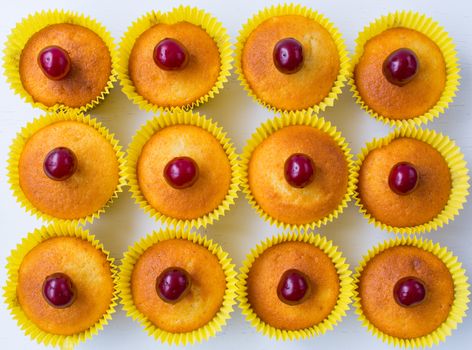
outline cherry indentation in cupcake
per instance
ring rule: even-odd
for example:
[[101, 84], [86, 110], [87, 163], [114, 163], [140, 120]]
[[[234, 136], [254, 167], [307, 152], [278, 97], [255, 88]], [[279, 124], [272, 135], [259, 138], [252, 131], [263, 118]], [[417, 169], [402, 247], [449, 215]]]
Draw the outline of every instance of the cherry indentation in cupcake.
[[58, 46], [48, 46], [40, 51], [38, 58], [38, 63], [42, 71], [49, 79], [54, 80], [62, 80], [67, 76], [70, 71], [71, 67], [71, 62], [70, 58], [68, 54], [65, 50]]
[[154, 48], [153, 57], [155, 62], [161, 69], [166, 70], [180, 70], [186, 67], [189, 59], [189, 55], [187, 50], [182, 43], [174, 39], [169, 38], [165, 38], [158, 43]]
[[297, 153], [290, 156], [285, 162], [284, 169], [285, 179], [290, 185], [294, 187], [301, 188], [305, 187], [310, 184], [313, 180], [315, 172], [315, 167], [313, 161], [308, 155]]
[[75, 300], [77, 296], [77, 292], [70, 278], [66, 274], [62, 273], [56, 273], [51, 275], [46, 278], [43, 284], [42, 289], [43, 296], [48, 303], [50, 305], [56, 308], [66, 308], [72, 305]]
[[158, 295], [164, 302], [171, 303], [176, 303], [180, 300], [189, 292], [191, 284], [191, 279], [188, 273], [184, 269], [176, 267], [170, 267], [162, 272], [157, 279], [156, 284], [156, 290]]
[[65, 180], [69, 178], [74, 174], [77, 169], [77, 159], [75, 154], [69, 149], [65, 147], [59, 147], [52, 150], [47, 154], [43, 164], [43, 169], [46, 175], [53, 180], [60, 181]]
[[406, 195], [414, 191], [417, 186], [419, 181], [419, 177], [418, 173], [416, 169], [412, 164], [405, 162], [401, 162], [393, 166], [390, 172], [388, 180], [389, 185], [392, 191], [400, 195]]
[[310, 288], [311, 288], [309, 278], [304, 274], [298, 270], [294, 269], [290, 269], [283, 274], [279, 282], [277, 289], [277, 293], [280, 300], [285, 303], [291, 305], [296, 305], [302, 303], [306, 298], [309, 294]]
[[382, 67], [384, 75], [389, 82], [395, 85], [399, 86], [403, 86], [410, 82], [414, 78], [418, 72], [419, 68], [419, 61], [415, 53], [411, 50], [407, 48], [400, 48], [389, 55], [385, 60]]
[[182, 189], [187, 188], [191, 186], [197, 181], [199, 174], [199, 168], [196, 162], [192, 158], [188, 157], [177, 157], [168, 162], [164, 170], [164, 176], [168, 184], [174, 188], [178, 189]]
[[273, 60], [275, 65], [280, 72], [287, 74], [292, 74], [298, 72], [302, 67], [304, 58], [303, 53], [303, 48], [300, 42], [293, 38], [286, 38], [277, 42], [274, 48], [273, 53]]
[[407, 307], [414, 306], [419, 304], [425, 300], [426, 294], [426, 289], [424, 283], [418, 279], [414, 277], [408, 277], [400, 279], [395, 285], [393, 293], [396, 301], [400, 306]]

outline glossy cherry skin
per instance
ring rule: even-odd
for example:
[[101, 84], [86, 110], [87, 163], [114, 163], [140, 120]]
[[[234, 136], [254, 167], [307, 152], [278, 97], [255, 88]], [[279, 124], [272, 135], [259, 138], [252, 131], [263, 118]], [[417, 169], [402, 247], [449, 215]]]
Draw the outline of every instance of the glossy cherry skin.
[[51, 275], [46, 278], [43, 284], [42, 290], [43, 296], [48, 303], [50, 305], [56, 308], [66, 308], [72, 305], [75, 300], [77, 296], [77, 292], [70, 278], [66, 274], [60, 273], [56, 273]]
[[162, 39], [154, 48], [153, 57], [155, 62], [161, 69], [166, 70], [179, 70], [184, 68], [188, 63], [189, 55], [185, 47], [178, 41], [170, 38]]
[[293, 154], [286, 160], [284, 168], [285, 179], [290, 185], [294, 187], [301, 188], [305, 187], [310, 184], [313, 180], [315, 172], [315, 167], [313, 162], [311, 158], [304, 154]]
[[416, 75], [419, 69], [419, 61], [416, 55], [412, 50], [406, 48], [402, 48], [395, 51], [389, 55], [386, 59], [383, 64], [383, 73], [387, 80], [391, 83], [398, 86], [402, 86], [410, 82]]
[[175, 303], [182, 299], [185, 295], [189, 292], [191, 284], [191, 279], [188, 273], [184, 270], [180, 268], [176, 267], [172, 267], [163, 271], [157, 279], [156, 284], [156, 290], [159, 296], [164, 302], [171, 303]]
[[394, 297], [397, 303], [401, 306], [407, 307], [417, 305], [421, 303], [425, 299], [426, 295], [426, 289], [423, 283], [418, 279], [414, 277], [407, 277], [400, 280], [395, 284], [394, 291]]
[[391, 169], [388, 180], [391, 190], [400, 195], [406, 195], [412, 192], [417, 187], [419, 180], [419, 176], [417, 171], [413, 165], [409, 163], [405, 162], [398, 163]]
[[54, 80], [59, 80], [63, 79], [67, 76], [70, 71], [71, 67], [71, 61], [69, 56], [67, 52], [63, 49], [57, 46], [49, 46], [40, 51], [38, 58], [38, 63], [42, 71], [49, 79]]
[[164, 169], [164, 176], [168, 184], [174, 188], [178, 189], [182, 189], [187, 188], [191, 186], [197, 181], [199, 174], [199, 170], [198, 166], [194, 160], [188, 157], [178, 157], [173, 159], [168, 163]]
[[46, 157], [43, 164], [43, 169], [46, 175], [53, 180], [60, 181], [66, 180], [72, 176], [75, 172], [77, 168], [77, 159], [74, 153], [69, 149], [65, 147], [58, 147], [49, 152]]
[[292, 269], [285, 272], [282, 276], [280, 280], [278, 285], [277, 292], [279, 299], [283, 302], [290, 305], [294, 305], [302, 303], [306, 298], [310, 289], [309, 279], [306, 275], [296, 269]]
[[286, 38], [279, 41], [275, 46], [273, 52], [273, 60], [275, 65], [280, 72], [287, 74], [292, 74], [298, 72], [302, 68], [303, 62], [303, 48], [300, 42], [293, 38]]

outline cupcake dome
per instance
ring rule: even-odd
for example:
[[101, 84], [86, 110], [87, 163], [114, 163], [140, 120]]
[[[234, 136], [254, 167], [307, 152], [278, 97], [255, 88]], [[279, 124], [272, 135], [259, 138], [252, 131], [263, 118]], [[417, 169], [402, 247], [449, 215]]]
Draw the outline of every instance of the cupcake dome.
[[263, 124], [248, 142], [243, 155], [243, 168], [246, 194], [250, 202], [263, 217], [279, 225], [298, 227], [311, 227], [318, 226], [331, 220], [340, 213], [351, 195], [353, 185], [351, 155], [343, 139], [333, 126], [321, 119], [303, 114], [286, 114], [281, 118], [276, 118]]
[[[142, 149], [136, 168], [138, 183], [145, 198], [155, 210], [167, 216], [183, 220], [191, 220], [205, 215], [211, 212], [220, 205], [229, 191], [231, 180], [231, 167], [230, 162], [220, 142], [207, 131], [199, 127], [191, 125], [174, 125], [159, 130], [148, 140]], [[196, 163], [195, 182], [186, 188], [179, 188], [169, 180], [169, 175], [165, 170], [175, 158], [188, 157]]]
[[[371, 258], [363, 270], [359, 279], [358, 292], [364, 315], [376, 328], [392, 336], [406, 339], [415, 338], [427, 335], [439, 327], [448, 317], [454, 297], [454, 284], [450, 273], [444, 263], [435, 255], [420, 248], [412, 246], [398, 246], [387, 249]], [[404, 278], [417, 281], [424, 289], [423, 295], [417, 297], [418, 302], [409, 306], [396, 301], [403, 294], [415, 294], [412, 290], [404, 286], [402, 290], [395, 291], [397, 283], [401, 283]]]
[[[116, 141], [98, 124], [88, 117], [78, 116], [72, 113], [60, 113], [56, 115], [48, 115], [31, 123], [26, 141], [19, 152], [19, 156], [17, 160], [18, 182], [21, 193], [34, 209], [50, 218], [65, 220], [79, 220], [96, 215], [102, 208], [106, 206], [122, 185], [123, 181], [120, 177], [120, 168], [123, 161]], [[66, 171], [66, 177], [61, 177], [57, 172]], [[64, 150], [69, 153], [69, 157], [63, 156]], [[12, 147], [19, 147], [15, 141]]]
[[[173, 239], [160, 242], [150, 247], [139, 257], [134, 266], [131, 278], [131, 290], [134, 302], [138, 310], [158, 328], [168, 332], [177, 333], [191, 332], [209, 323], [221, 307], [226, 287], [225, 274], [216, 256], [211, 253], [207, 248], [186, 240]], [[159, 284], [157, 281], [161, 275], [174, 268], [183, 269], [188, 275], [188, 290], [184, 296], [176, 302], [165, 301], [160, 296]]]
[[[34, 34], [26, 44], [21, 54], [19, 66], [21, 80], [25, 89], [32, 97], [36, 101], [50, 107], [60, 103], [73, 108], [78, 108], [85, 105], [95, 99], [106, 87], [112, 71], [112, 63], [110, 51], [103, 40], [93, 31], [81, 25], [64, 23], [47, 26]], [[42, 50], [51, 46], [56, 46], [65, 51], [70, 61], [70, 70], [64, 78], [58, 80], [50, 78], [44, 73], [38, 58]], [[52, 62], [58, 60], [53, 58]]]
[[[297, 330], [307, 328], [320, 323], [331, 313], [337, 302], [340, 289], [339, 280], [335, 266], [329, 257], [319, 248], [305, 242], [284, 242], [269, 248], [256, 258], [249, 271], [247, 281], [247, 295], [249, 304], [261, 320], [273, 327], [286, 330]], [[286, 271], [294, 270], [298, 276], [303, 276], [306, 290], [301, 302], [294, 305], [288, 303], [281, 298], [279, 294], [280, 285]]]
[[[444, 90], [446, 81], [446, 64], [441, 51], [435, 42], [420, 32], [413, 29], [399, 27], [388, 29], [373, 37], [365, 44], [363, 53], [354, 70], [354, 80], [360, 95], [367, 106], [380, 115], [392, 119], [410, 119], [424, 114], [436, 105]], [[415, 61], [417, 71], [412, 79], [403, 85], [391, 82], [385, 72], [384, 63], [391, 54], [400, 49], [405, 48], [412, 51], [416, 57]]]
[[[98, 322], [108, 309], [114, 294], [114, 286], [111, 267], [106, 255], [87, 241], [76, 237], [55, 237], [46, 240], [34, 247], [24, 258], [18, 270], [18, 284], [17, 289], [18, 301], [26, 316], [42, 330], [49, 333], [61, 335], [72, 335], [85, 331]], [[65, 308], [52, 305], [44, 295], [45, 283], [46, 279], [58, 273], [66, 275], [70, 280], [75, 291], [76, 296], [71, 305]]]
[[[382, 223], [395, 227], [411, 227], [424, 224], [432, 220], [442, 212], [449, 199], [451, 191], [451, 176], [448, 164], [440, 152], [426, 142], [412, 138], [405, 137], [395, 139], [387, 145], [375, 149], [369, 152], [363, 161], [359, 171], [358, 193], [361, 204], [369, 214]], [[417, 183], [409, 193], [398, 193], [389, 180], [393, 175], [394, 169], [399, 163], [405, 163], [415, 169]], [[396, 176], [405, 176], [401, 174]]]
[[264, 9], [250, 19], [244, 26], [238, 39], [237, 50], [237, 62], [240, 79], [251, 95], [268, 108], [280, 111], [311, 110], [324, 110], [326, 106], [332, 105], [346, 78], [348, 63], [347, 53], [341, 36], [330, 22], [320, 14], [305, 7], [293, 5], [281, 5]]

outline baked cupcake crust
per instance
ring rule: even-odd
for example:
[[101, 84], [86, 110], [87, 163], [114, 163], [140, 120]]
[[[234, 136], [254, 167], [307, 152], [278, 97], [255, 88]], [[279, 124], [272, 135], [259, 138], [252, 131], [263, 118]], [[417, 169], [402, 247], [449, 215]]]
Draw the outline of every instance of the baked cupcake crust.
[[[190, 104], [208, 93], [217, 81], [221, 65], [220, 54], [216, 43], [206, 31], [199, 26], [186, 22], [180, 22], [172, 24], [166, 24], [160, 23], [153, 26], [141, 34], [134, 45], [129, 58], [128, 66], [129, 74], [138, 93], [151, 103], [163, 107], [180, 107]], [[165, 38], [171, 38], [180, 42], [188, 50], [189, 58], [187, 66], [183, 70], [167, 71], [159, 68], [154, 61], [153, 52], [156, 45]]]
[[[392, 336], [405, 339], [411, 339], [427, 335], [439, 327], [448, 317], [454, 298], [454, 285], [451, 274], [443, 262], [435, 255], [420, 248], [412, 246], [399, 246], [386, 249], [376, 255], [368, 261], [361, 274], [358, 289], [362, 310], [365, 316], [376, 328], [385, 333]], [[426, 288], [426, 297], [422, 303], [412, 307], [401, 307], [395, 300], [393, 292], [395, 284], [404, 277], [415, 277], [422, 281]]]
[[[248, 167], [248, 179], [249, 187], [257, 203], [268, 215], [281, 222], [299, 225], [314, 222], [325, 217], [338, 208], [347, 191], [348, 181], [348, 163], [342, 150], [335, 140], [325, 132], [310, 126], [299, 125], [285, 127], [273, 133], [259, 144], [254, 150], [251, 156]], [[313, 160], [315, 167], [315, 174], [312, 183], [303, 188], [292, 187], [285, 179], [284, 170], [285, 161], [294, 153], [302, 153], [308, 155]]]
[[[322, 101], [331, 91], [340, 69], [340, 60], [336, 45], [328, 31], [315, 21], [300, 15], [286, 15], [282, 16], [275, 16], [261, 23], [248, 37], [243, 49], [241, 59], [242, 70], [249, 85], [257, 97], [270, 105], [282, 110], [297, 110], [306, 109], [315, 105]], [[303, 66], [296, 74], [284, 74], [277, 69], [273, 60], [273, 50], [278, 41], [287, 38], [294, 38], [302, 44], [304, 59]]]
[[[138, 181], [140, 189], [146, 199], [153, 208], [160, 213], [170, 217], [185, 220], [195, 219], [211, 212], [221, 204], [229, 191], [231, 180], [231, 167], [230, 162], [220, 142], [205, 129], [190, 125], [172, 125], [159, 130], [149, 139], [142, 149], [136, 168]], [[190, 187], [182, 189], [175, 189], [167, 183], [163, 172], [168, 162], [177, 157], [190, 157], [198, 164], [199, 174], [197, 181]]]
[[[329, 315], [336, 305], [340, 289], [339, 280], [335, 266], [329, 257], [320, 249], [311, 244], [303, 242], [285, 242], [273, 246], [269, 248], [256, 258], [249, 271], [247, 281], [248, 301], [255, 313], [262, 320], [275, 328], [287, 330], [297, 330], [311, 327], [321, 322]], [[280, 300], [277, 294], [277, 289], [280, 279], [285, 272], [291, 269], [299, 270], [309, 278], [311, 286], [310, 294], [300, 305], [287, 305]]]
[[[168, 332], [177, 333], [191, 332], [209, 323], [217, 313], [221, 306], [226, 288], [226, 283], [224, 271], [216, 256], [203, 246], [183, 239], [169, 239], [155, 244], [146, 250], [139, 258], [134, 266], [131, 278], [131, 289], [134, 302], [138, 310], [144, 314], [155, 326]], [[175, 304], [170, 304], [161, 300], [156, 291], [156, 281], [160, 274], [169, 267], [178, 267], [183, 269], [190, 275], [191, 283], [189, 292]]]
[[[88, 216], [105, 206], [117, 188], [119, 180], [119, 167], [117, 157], [112, 145], [93, 127], [76, 121], [59, 121], [42, 128], [29, 138], [25, 145], [20, 158], [18, 167], [20, 188], [32, 205], [42, 212], [60, 219], [76, 219]], [[68, 179], [64, 181], [56, 181], [51, 179], [44, 173], [43, 162], [49, 152], [58, 147], [67, 147], [75, 153], [78, 163], [76, 172]]]
[[[423, 34], [413, 29], [399, 27], [388, 29], [372, 38], [365, 44], [363, 53], [354, 70], [354, 77], [355, 83], [362, 99], [373, 111], [385, 117], [396, 120], [401, 120], [413, 118], [422, 115], [430, 110], [439, 100], [444, 90], [446, 81], [446, 65], [443, 55], [436, 43]], [[390, 83], [383, 74], [382, 69], [383, 61], [394, 51], [401, 48], [409, 48], [415, 53], [419, 61], [419, 70], [414, 79], [407, 84], [400, 87]]]
[[[74, 237], [56, 237], [45, 240], [32, 249], [24, 258], [19, 268], [17, 293], [18, 301], [27, 317], [43, 331], [60, 335], [70, 335], [82, 332], [93, 326], [107, 311], [113, 298], [114, 286], [111, 267], [104, 253], [93, 246], [90, 242]], [[59, 272], [64, 273], [70, 277], [77, 290], [77, 297], [70, 307], [59, 309], [50, 306], [42, 295], [42, 287], [45, 279], [49, 276]]]
[[[439, 215], [448, 202], [451, 191], [451, 174], [447, 163], [443, 156], [432, 146], [422, 141], [412, 138], [403, 137], [392, 140], [389, 144], [373, 150], [367, 154], [360, 168], [359, 173], [358, 191], [361, 204], [369, 214], [382, 223], [396, 227], [411, 227], [427, 223]], [[407, 195], [398, 195], [389, 188], [388, 179], [392, 167], [400, 162], [407, 162], [412, 164], [416, 169], [419, 175], [419, 181], [415, 190]]]
[[[80, 25], [65, 23], [48, 25], [36, 33], [28, 40], [21, 54], [19, 66], [20, 76], [23, 86], [36, 102], [40, 102], [49, 107], [59, 103], [71, 107], [76, 108], [84, 106], [100, 95], [107, 85], [112, 69], [111, 54], [104, 41], [93, 31]], [[37, 61], [37, 57], [42, 49], [52, 45], [59, 46], [67, 52], [71, 60], [71, 69], [68, 75], [62, 80], [51, 80], [43, 73]]]

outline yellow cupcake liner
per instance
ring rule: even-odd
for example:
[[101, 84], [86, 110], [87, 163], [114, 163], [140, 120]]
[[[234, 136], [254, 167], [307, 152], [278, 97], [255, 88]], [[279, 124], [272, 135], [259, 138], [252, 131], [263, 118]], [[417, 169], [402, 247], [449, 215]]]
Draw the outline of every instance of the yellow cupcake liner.
[[[178, 109], [190, 110], [206, 102], [211, 98], [215, 97], [223, 87], [231, 73], [232, 63], [233, 59], [230, 38], [222, 24], [214, 17], [208, 13], [195, 7], [185, 6], [181, 5], [168, 12], [151, 11], [134, 21], [122, 38], [119, 49], [119, 58], [117, 67], [118, 75], [124, 94], [135, 104], [145, 111], [151, 111], [155, 113], [159, 111], [170, 111]], [[196, 100], [183, 106], [168, 107], [155, 105], [146, 99], [138, 93], [132, 81], [128, 71], [128, 63], [131, 52], [136, 41], [142, 33], [159, 23], [170, 24], [177, 23], [183, 21], [188, 22], [201, 27], [211, 36], [216, 43], [220, 54], [220, 72], [214, 86], [207, 93]]]
[[[113, 202], [118, 196], [126, 182], [125, 177], [125, 156], [118, 141], [108, 129], [95, 119], [74, 110], [62, 110], [55, 112], [50, 112], [36, 119], [29, 123], [17, 134], [10, 147], [7, 170], [8, 181], [16, 201], [28, 212], [40, 219], [52, 222], [68, 222], [74, 224], [82, 224], [91, 223], [101, 215]], [[92, 127], [98, 131], [113, 147], [119, 164], [119, 181], [114, 193], [104, 207], [85, 217], [67, 220], [54, 217], [43, 212], [38, 209], [29, 201], [20, 187], [19, 178], [19, 161], [24, 148], [30, 137], [43, 128], [49, 125], [61, 121], [75, 121], [83, 123]]]
[[[466, 315], [469, 299], [469, 285], [466, 273], [458, 259], [447, 247], [442, 247], [438, 244], [430, 240], [425, 240], [412, 236], [401, 236], [384, 242], [370, 249], [359, 264], [354, 274], [354, 306], [359, 319], [363, 326], [367, 327], [368, 331], [384, 342], [396, 346], [408, 348], [423, 347], [436, 345], [444, 341], [447, 336], [451, 335], [452, 330], [456, 329]], [[454, 283], [454, 300], [448, 318], [433, 332], [425, 336], [409, 339], [404, 339], [391, 336], [379, 330], [367, 319], [362, 310], [361, 300], [358, 291], [358, 286], [362, 272], [369, 261], [376, 255], [388, 249], [397, 246], [415, 246], [433, 254], [443, 261], [450, 272]]]
[[[357, 157], [355, 164], [355, 179], [356, 189], [354, 193], [354, 198], [361, 214], [371, 223], [384, 230], [398, 234], [412, 234], [428, 232], [442, 227], [452, 221], [462, 208], [466, 202], [469, 191], [469, 178], [467, 164], [459, 147], [450, 138], [432, 130], [424, 130], [411, 127], [404, 127], [406, 128], [397, 129], [384, 138], [378, 139], [374, 139], [365, 146]], [[449, 199], [444, 209], [432, 220], [424, 224], [411, 227], [396, 227], [385, 224], [377, 220], [363, 207], [357, 187], [359, 176], [360, 168], [365, 158], [370, 151], [387, 145], [395, 139], [404, 137], [413, 138], [425, 142], [435, 148], [444, 158], [448, 165], [451, 176], [452, 186]]]
[[[77, 12], [58, 10], [37, 12], [25, 18], [13, 28], [6, 42], [4, 52], [4, 60], [3, 64], [4, 72], [11, 89], [23, 99], [34, 107], [40, 108], [46, 111], [52, 112], [61, 109], [72, 109], [78, 111], [84, 112], [98, 105], [110, 92], [116, 79], [117, 52], [113, 38], [106, 28], [100, 23], [93, 19]], [[78, 108], [74, 108], [59, 103], [49, 107], [40, 102], [35, 101], [31, 95], [24, 88], [21, 80], [19, 70], [20, 56], [24, 47], [33, 34], [50, 25], [61, 23], [68, 23], [83, 26], [95, 32], [104, 42], [109, 50], [112, 62], [112, 69], [107, 83], [100, 95], [95, 98], [85, 105]]]
[[[285, 340], [304, 339], [314, 336], [324, 334], [326, 331], [331, 330], [342, 320], [348, 310], [353, 294], [353, 280], [351, 276], [351, 272], [345, 258], [334, 244], [323, 236], [296, 232], [291, 232], [268, 238], [256, 245], [247, 256], [240, 270], [238, 277], [237, 292], [238, 296], [239, 306], [245, 316], [247, 321], [261, 333], [272, 338]], [[266, 323], [259, 318], [252, 308], [248, 300], [247, 285], [247, 280], [249, 272], [255, 260], [266, 250], [271, 247], [284, 242], [304, 242], [315, 246], [322, 250], [332, 261], [337, 271], [340, 283], [340, 289], [337, 303], [330, 314], [321, 322], [311, 327], [293, 331], [276, 328]]]
[[[210, 119], [203, 115], [194, 112], [177, 109], [172, 112], [164, 112], [160, 117], [156, 117], [147, 122], [135, 135], [128, 148], [127, 155], [127, 164], [125, 172], [130, 190], [135, 201], [146, 212], [152, 217], [174, 227], [189, 228], [193, 227], [197, 228], [209, 225], [223, 217], [225, 214], [235, 202], [241, 181], [241, 174], [239, 161], [239, 157], [231, 141], [221, 127]], [[140, 189], [137, 177], [137, 163], [143, 147], [154, 134], [161, 129], [175, 125], [191, 125], [199, 127], [207, 131], [215, 137], [221, 144], [229, 160], [231, 168], [231, 182], [227, 195], [217, 208], [211, 212], [195, 219], [179, 219], [167, 216], [159, 212], [149, 204]]]
[[[305, 111], [299, 112], [284, 112], [280, 117], [276, 117], [261, 124], [248, 141], [241, 156], [242, 190], [250, 204], [254, 208], [261, 218], [268, 222], [284, 229], [295, 230], [304, 230], [313, 229], [331, 222], [339, 216], [347, 206], [355, 189], [355, 174], [351, 151], [346, 140], [336, 128], [329, 121]], [[298, 225], [280, 221], [272, 217], [262, 209], [252, 194], [248, 181], [248, 169], [250, 160], [253, 152], [264, 140], [277, 131], [285, 127], [294, 125], [304, 125], [313, 127], [326, 133], [334, 139], [344, 153], [346, 160], [348, 164], [349, 174], [347, 190], [341, 202], [335, 210], [328, 215], [321, 219], [310, 223]]]
[[328, 31], [336, 45], [340, 60], [340, 69], [332, 88], [329, 93], [322, 101], [317, 104], [305, 109], [309, 112], [317, 113], [324, 110], [328, 107], [332, 107], [339, 96], [349, 77], [350, 71], [350, 60], [345, 42], [341, 34], [335, 26], [325, 17], [321, 14], [307, 7], [301, 5], [291, 4], [280, 4], [264, 8], [247, 21], [240, 30], [235, 47], [235, 66], [239, 81], [248, 94], [255, 101], [271, 111], [276, 113], [289, 112], [289, 111], [276, 108], [263, 100], [257, 96], [250, 86], [244, 75], [241, 63], [242, 54], [244, 46], [250, 34], [261, 24], [272, 17], [288, 15], [300, 15], [315, 21]]
[[[118, 275], [117, 270], [114, 264], [114, 259], [109, 256], [109, 252], [105, 250], [102, 244], [92, 235], [88, 231], [69, 223], [55, 223], [48, 226], [44, 226], [29, 233], [15, 249], [11, 253], [7, 260], [6, 268], [7, 272], [7, 280], [4, 288], [4, 299], [11, 314], [24, 333], [39, 344], [57, 346], [65, 350], [73, 349], [79, 343], [87, 340], [95, 335], [106, 326], [111, 319], [117, 305], [118, 293], [117, 287], [118, 283]], [[35, 247], [42, 242], [52, 237], [75, 237], [89, 242], [97, 249], [101, 251], [106, 255], [111, 268], [112, 275], [114, 282], [114, 293], [108, 309], [98, 322], [85, 331], [72, 335], [59, 335], [46, 332], [42, 330], [30, 320], [24, 312], [17, 298], [18, 272], [21, 264], [25, 256]]]
[[[120, 268], [118, 289], [120, 293], [122, 306], [128, 317], [138, 321], [149, 335], [164, 343], [179, 345], [192, 344], [206, 340], [214, 336], [219, 332], [229, 319], [235, 305], [236, 291], [236, 273], [230, 257], [227, 252], [224, 251], [221, 246], [204, 236], [197, 233], [181, 229], [176, 230], [170, 229], [165, 229], [148, 235], [137, 242], [125, 252]], [[206, 248], [218, 258], [224, 272], [226, 280], [226, 289], [221, 307], [212, 320], [207, 324], [197, 329], [190, 332], [174, 333], [168, 332], [157, 327], [142, 313], [137, 309], [134, 303], [131, 288], [131, 278], [135, 263], [146, 250], [157, 243], [172, 239], [180, 239], [189, 241], [202, 246]]]
[[[386, 124], [396, 127], [407, 126], [414, 126], [428, 123], [445, 111], [453, 100], [459, 87], [460, 71], [457, 54], [454, 43], [445, 30], [438, 23], [422, 14], [411, 11], [399, 11], [380, 17], [366, 27], [359, 34], [356, 40], [356, 47], [352, 60], [349, 84], [357, 104], [372, 117], [381, 121]], [[397, 120], [388, 118], [377, 113], [368, 106], [363, 100], [356, 86], [353, 72], [363, 53], [365, 44], [373, 37], [390, 28], [403, 27], [413, 29], [420, 32], [428, 37], [437, 44], [443, 55], [446, 65], [446, 71], [447, 77], [444, 90], [438, 102], [427, 112], [422, 115], [413, 118], [402, 120]]]

